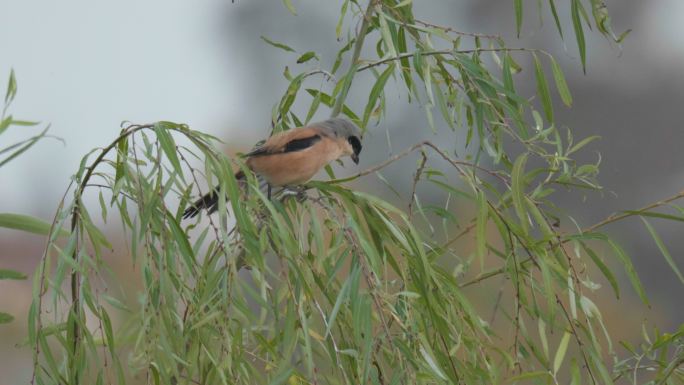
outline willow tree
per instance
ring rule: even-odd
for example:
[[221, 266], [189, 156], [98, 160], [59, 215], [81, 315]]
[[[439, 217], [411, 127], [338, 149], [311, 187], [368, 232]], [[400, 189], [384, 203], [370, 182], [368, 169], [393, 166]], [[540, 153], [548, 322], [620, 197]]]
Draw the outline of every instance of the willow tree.
[[[273, 131], [306, 124], [316, 115], [344, 115], [365, 129], [372, 122], [383, 122], [388, 82], [398, 83], [407, 103], [418, 103], [425, 112], [426, 139], [434, 129], [447, 130], [454, 140], [423, 141], [352, 177], [338, 178], [328, 169], [332, 180], [307, 183], [307, 197], [265, 196], [252, 176], [246, 189], [239, 188], [233, 174], [245, 164], [218, 152], [213, 137], [172, 122], [126, 126], [116, 139], [84, 157], [65, 199], [56, 213], [54, 227], [69, 229], [69, 237], [51, 236], [35, 280], [29, 339], [35, 353], [35, 384], [117, 383], [190, 384], [448, 384], [547, 383], [598, 384], [647, 380], [659, 383], [682, 383], [683, 330], [645, 335], [642, 346], [616, 346], [595, 298], [597, 290], [612, 290], [616, 298], [626, 289], [617, 284], [624, 275], [644, 302], [648, 301], [628, 254], [602, 231], [607, 224], [639, 216], [676, 274], [682, 275], [650, 222], [655, 220], [684, 221], [684, 210], [675, 204], [684, 193], [588, 225], [558, 226], [577, 222], [553, 201], [558, 188], [598, 190], [598, 164], [583, 164], [574, 158], [594, 137], [577, 140], [554, 120], [553, 93], [569, 107], [573, 100], [561, 68], [552, 55], [538, 48], [512, 48], [501, 37], [460, 31], [457, 26], [442, 26], [414, 17], [411, 0], [343, 0], [336, 29], [340, 49], [331, 68], [320, 68], [316, 52], [298, 51], [264, 36], [266, 43], [292, 53], [292, 60], [304, 66], [288, 66], [289, 85], [279, 101], [273, 100]], [[538, 1], [539, 12], [550, 9], [560, 39], [575, 40], [583, 68], [586, 62], [586, 34], [591, 28], [619, 45], [622, 36], [614, 35], [606, 8], [600, 0]], [[117, 211], [129, 245], [119, 253], [128, 256], [139, 272], [137, 297], [123, 298], [102, 253], [112, 245], [92, 219]], [[350, 180], [376, 177], [376, 173], [402, 157], [418, 152], [411, 192], [404, 202], [391, 204], [383, 198], [349, 188]], [[182, 220], [182, 212], [197, 194], [217, 184], [220, 192], [219, 211], [201, 222]], [[364, 110], [355, 110], [344, 102], [362, 73], [374, 77]], [[515, 87], [520, 71], [535, 73], [536, 93], [524, 96]], [[442, 190], [445, 201], [427, 204], [417, 191], [422, 184]], [[100, 198], [99, 212], [89, 212], [82, 200], [90, 194]], [[452, 156], [457, 137], [467, 137], [465, 157]], [[523, 23], [523, 0], [513, 1], [518, 33]], [[562, 30], [564, 14], [571, 19], [572, 30]], [[442, 226], [444, 235], [436, 235], [431, 226]]]

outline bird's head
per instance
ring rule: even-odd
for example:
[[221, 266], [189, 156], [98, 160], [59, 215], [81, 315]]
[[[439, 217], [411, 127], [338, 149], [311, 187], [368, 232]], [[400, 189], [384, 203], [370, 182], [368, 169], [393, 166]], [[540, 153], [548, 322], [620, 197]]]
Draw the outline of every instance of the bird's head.
[[349, 120], [342, 118], [332, 118], [320, 123], [321, 126], [333, 136], [338, 139], [344, 140], [345, 142], [346, 155], [349, 155], [356, 165], [359, 163], [359, 155], [362, 149], [361, 141], [362, 137], [361, 131], [358, 126]]

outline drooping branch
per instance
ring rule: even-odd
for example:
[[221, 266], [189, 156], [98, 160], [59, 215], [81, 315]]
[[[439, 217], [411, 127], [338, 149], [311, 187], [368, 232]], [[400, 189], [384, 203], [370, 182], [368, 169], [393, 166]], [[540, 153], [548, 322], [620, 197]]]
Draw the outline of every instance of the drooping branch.
[[[153, 125], [136, 125], [124, 129], [120, 135], [106, 147], [102, 149], [97, 158], [86, 168], [86, 172], [75, 192], [75, 199], [71, 219], [71, 231], [73, 235], [78, 229], [78, 225], [81, 214], [81, 203], [82, 196], [95, 170], [103, 161], [105, 156], [123, 140], [134, 133], [143, 129], [153, 127]], [[73, 269], [71, 276], [71, 298], [72, 302], [70, 312], [72, 312], [74, 319], [72, 327], [73, 339], [72, 345], [74, 358], [76, 356], [81, 340], [81, 335], [80, 320], [81, 316], [80, 297], [80, 289], [81, 277], [78, 269]], [[74, 359], [70, 361], [70, 368], [74, 377], [75, 383], [79, 383], [76, 367], [77, 361]], [[78, 265], [79, 248], [75, 247], [71, 257], [76, 265]]]
[[[346, 76], [345, 77], [353, 76], [356, 71], [357, 62], [360, 56], [368, 29], [376, 0], [370, 0], [364, 14], [360, 30], [355, 43], [354, 49]], [[349, 88], [345, 87], [337, 97], [330, 117], [337, 117], [342, 110]], [[349, 81], [351, 85], [351, 80], [349, 80]]]

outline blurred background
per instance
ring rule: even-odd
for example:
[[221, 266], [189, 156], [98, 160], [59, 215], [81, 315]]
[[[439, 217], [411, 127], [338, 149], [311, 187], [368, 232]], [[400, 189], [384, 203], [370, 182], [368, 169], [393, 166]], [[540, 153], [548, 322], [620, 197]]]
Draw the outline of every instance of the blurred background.
[[[267, 46], [259, 37], [263, 35], [285, 43], [300, 51], [317, 50], [323, 67], [328, 69], [342, 43], [336, 41], [334, 28], [341, 2], [334, 0], [316, 1], [292, 0], [299, 16], [292, 16], [280, 2], [253, 0], [188, 2], [179, 0], [96, 2], [80, 0], [59, 3], [36, 0], [3, 0], [0, 4], [0, 87], [3, 91], [11, 68], [16, 72], [19, 91], [10, 112], [17, 118], [51, 124], [50, 133], [65, 141], [45, 140], [0, 170], [0, 211], [29, 214], [50, 220], [81, 159], [91, 149], [108, 144], [118, 133], [122, 121], [141, 123], [163, 120], [182, 122], [223, 139], [229, 151], [246, 150], [270, 132], [270, 113], [288, 83], [282, 76], [285, 65], [294, 65], [295, 56]], [[566, 41], [562, 43], [548, 14], [540, 25], [535, 2], [527, 1], [523, 35], [516, 40], [512, 2], [491, 0], [415, 0], [416, 16], [464, 31], [502, 35], [510, 46], [543, 48], [555, 54], [566, 72], [575, 103], [570, 110], [557, 105], [557, 121], [573, 129], [576, 139], [594, 134], [603, 137], [582, 153], [587, 161], [602, 157], [600, 180], [605, 188], [604, 194], [560, 194], [558, 203], [586, 226], [622, 209], [635, 209], [684, 189], [684, 128], [680, 120], [684, 101], [684, 32], [682, 0], [608, 1], [616, 33], [633, 29], [621, 49], [595, 33], [588, 34], [587, 74], [583, 74], [571, 27], [566, 25]], [[653, 305], [650, 309], [640, 304], [623, 278], [625, 295], [604, 316], [617, 332], [614, 339], [637, 339], [645, 318], [668, 330], [684, 322], [680, 296], [682, 287], [639, 220], [630, 220], [608, 228], [633, 258]], [[15, 322], [0, 327], [0, 385], [28, 382], [32, 368], [31, 353], [25, 346], [25, 315], [31, 301], [29, 281], [0, 281], [0, 309], [16, 316]], [[388, 94], [388, 119], [370, 129], [365, 139], [361, 170], [422, 139], [435, 140], [418, 105], [407, 109], [405, 98]], [[31, 277], [42, 254], [43, 238], [0, 228], [0, 267], [22, 271]], [[680, 268], [684, 268], [682, 228], [653, 221]], [[412, 177], [398, 164], [387, 169], [384, 175], [404, 195]], [[4, 146], [37, 133], [39, 128], [14, 128], [2, 136]], [[364, 105], [366, 88], [354, 84], [349, 104], [358, 110]], [[534, 91], [533, 73], [523, 73], [515, 80], [523, 90]], [[365, 179], [355, 188], [381, 192], [379, 183]], [[110, 225], [110, 236], [117, 240], [117, 225]], [[330, 111], [320, 110], [317, 117], [324, 118]], [[294, 74], [307, 67], [291, 67]]]

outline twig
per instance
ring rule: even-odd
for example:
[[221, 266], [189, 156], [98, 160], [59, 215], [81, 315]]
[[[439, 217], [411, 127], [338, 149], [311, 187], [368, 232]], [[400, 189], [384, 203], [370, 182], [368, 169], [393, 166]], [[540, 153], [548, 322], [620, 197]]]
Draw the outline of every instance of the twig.
[[441, 26], [436, 24], [426, 22], [421, 20], [415, 19], [415, 22], [424, 26], [427, 27], [440, 29], [448, 33], [453, 33], [459, 35], [466, 36], [483, 38], [492, 39], [501, 39], [501, 37], [497, 35], [484, 34], [478, 33], [473, 33], [458, 31], [450, 27]]
[[[684, 198], [684, 190], [682, 190], [674, 195], [669, 197], [647, 205], [639, 209], [633, 211], [620, 213], [621, 214], [615, 213], [611, 215], [605, 219], [590, 226], [586, 228], [581, 230], [581, 233], [588, 233], [592, 232], [597, 229], [606, 225], [623, 219], [627, 217], [640, 215], [642, 213], [661, 206], [681, 198]], [[566, 239], [562, 242], [570, 241]]]
[[413, 204], [415, 200], [416, 196], [416, 192], [417, 186], [427, 161], [427, 158], [424, 151], [421, 151], [421, 159], [418, 167], [415, 174], [412, 186], [411, 196], [410, 201], [408, 205], [408, 217], [410, 221], [413, 213]]
[[397, 55], [398, 56], [391, 57], [368, 63], [357, 68], [357, 73], [368, 69], [374, 67], [391, 62], [413, 57], [417, 55], [423, 56], [427, 56], [463, 54], [486, 52], [540, 52], [540, 50], [527, 48], [509, 48], [504, 47], [500, 48], [479, 48], [463, 50], [455, 50], [451, 49], [420, 52], [409, 52]]
[[367, 169], [352, 176], [332, 180], [328, 183], [333, 183], [337, 184], [354, 180], [373, 173], [384, 168], [402, 158], [410, 154], [417, 149], [426, 146], [431, 148], [443, 158], [454, 166], [461, 165], [477, 169], [495, 177], [503, 181], [508, 187], [509, 185], [508, 180], [503, 175], [470, 162], [456, 160], [451, 158], [438, 147], [429, 141], [423, 141], [412, 146], [402, 152], [391, 157], [385, 161], [377, 165]]
[[[54, 232], [57, 231], [56, 226], [59, 215], [64, 205], [65, 200], [68, 193], [74, 183], [73, 179], [72, 179], [61, 199], [52, 221], [50, 229], [48, 233], [44, 251], [43, 253], [40, 270], [41, 274], [40, 279], [40, 283], [38, 293], [38, 309], [37, 311], [35, 329], [40, 333], [42, 326], [42, 303], [45, 287], [46, 274], [45, 269], [49, 255], [49, 249], [52, 243], [51, 240]], [[40, 353], [40, 344], [36, 342], [34, 353], [34, 361], [31, 381], [31, 385], [35, 385], [36, 372], [38, 368], [38, 356]], [[34, 325], [29, 326], [34, 328]]]
[[571, 329], [571, 332], [575, 339], [578, 345], [578, 347], [581, 353], [587, 370], [591, 378], [594, 385], [597, 383], [593, 373], [590, 366], [589, 361], [583, 347], [583, 343], [579, 336], [571, 318], [568, 313], [565, 307], [557, 294], [555, 296], [558, 304], [562, 310], [565, 317]]

